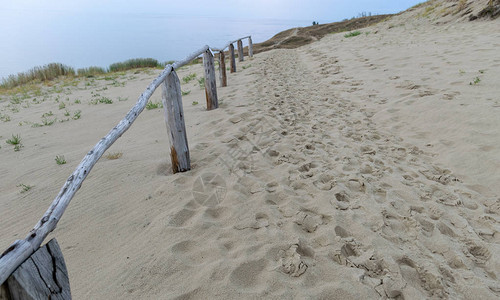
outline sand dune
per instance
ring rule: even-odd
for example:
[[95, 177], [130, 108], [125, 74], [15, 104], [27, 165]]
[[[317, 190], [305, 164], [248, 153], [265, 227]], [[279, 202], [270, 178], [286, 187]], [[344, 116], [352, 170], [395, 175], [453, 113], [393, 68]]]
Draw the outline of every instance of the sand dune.
[[[366, 29], [359, 36], [346, 38], [343, 33], [326, 36], [318, 42], [293, 50], [271, 50], [238, 64], [238, 72], [228, 77], [228, 87], [219, 89], [220, 109], [204, 111], [204, 93], [195, 80], [181, 86], [188, 93], [183, 99], [193, 170], [180, 174], [171, 174], [168, 141], [161, 109], [146, 110], [109, 152], [124, 153], [119, 159], [101, 159], [78, 192], [55, 232], [67, 262], [74, 299], [232, 299], [236, 298], [349, 299], [404, 298], [494, 299], [500, 297], [500, 246], [499, 241], [500, 203], [500, 122], [499, 113], [500, 43], [499, 20], [467, 22], [460, 19], [437, 25], [412, 11]], [[23, 237], [41, 216], [65, 180], [88, 150], [121, 119], [154, 75], [147, 72], [128, 73], [111, 80], [88, 80], [64, 87], [61, 93], [52, 92], [38, 105], [30, 98], [18, 105], [19, 112], [13, 112], [8, 100], [1, 100], [1, 113], [10, 115], [11, 121], [1, 123], [2, 169], [0, 176], [0, 248], [6, 248], [13, 240]], [[65, 110], [81, 110], [81, 119], [32, 128], [48, 110], [62, 121]], [[17, 153], [4, 141], [17, 132], [22, 135], [24, 147]], [[179, 78], [193, 73], [202, 76], [200, 64], [179, 70]], [[112, 104], [87, 104], [104, 96], [114, 100]], [[69, 163], [57, 166], [53, 157], [63, 154]], [[22, 183], [34, 187], [21, 194]], [[152, 101], [161, 102], [157, 92]], [[66, 103], [66, 108], [59, 110], [60, 102]]]

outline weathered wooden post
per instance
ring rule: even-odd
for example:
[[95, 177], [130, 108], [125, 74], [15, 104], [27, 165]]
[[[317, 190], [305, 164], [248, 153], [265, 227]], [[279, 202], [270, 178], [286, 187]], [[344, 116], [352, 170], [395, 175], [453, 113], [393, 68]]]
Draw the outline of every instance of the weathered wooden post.
[[221, 87], [226, 87], [227, 85], [226, 67], [225, 64], [225, 55], [223, 50], [222, 50], [220, 51], [219, 52], [219, 75], [220, 79]]
[[171, 149], [170, 153], [173, 173], [184, 172], [191, 169], [190, 162], [190, 158], [183, 111], [180, 81], [174, 69], [172, 69], [171, 73], [166, 77], [162, 85], [162, 99], [164, 108], [164, 112]]
[[208, 48], [203, 55], [203, 62], [205, 74], [205, 87], [207, 106], [207, 110], [212, 110], [218, 108], [218, 103], [216, 83], [216, 79], [213, 54]]
[[0, 286], [0, 300], [29, 299], [71, 299], [71, 295], [68, 274], [62, 253], [56, 240], [52, 239], [44, 246], [40, 248], [34, 253], [12, 273], [5, 283]]
[[243, 48], [243, 44], [241, 39], [237, 41], [238, 50], [238, 54], [239, 62], [240, 62], [244, 61]]
[[235, 60], [234, 45], [232, 44], [229, 45], [230, 59], [230, 65], [231, 71], [229, 72], [233, 73], [236, 72], [236, 64]]
[[253, 45], [252, 40], [250, 35], [248, 38], [248, 49], [249, 57], [253, 57]]

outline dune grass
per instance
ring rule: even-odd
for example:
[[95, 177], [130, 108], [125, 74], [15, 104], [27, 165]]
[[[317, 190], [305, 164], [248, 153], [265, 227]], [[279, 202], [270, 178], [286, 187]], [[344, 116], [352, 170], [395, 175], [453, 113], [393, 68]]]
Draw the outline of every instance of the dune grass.
[[105, 69], [100, 67], [94, 66], [86, 68], [81, 68], [77, 70], [77, 75], [81, 77], [86, 77], [91, 78], [89, 77], [94, 77], [97, 75], [105, 74], [108, 71]]
[[361, 34], [361, 32], [359, 31], [355, 31], [344, 35], [345, 38], [348, 38], [357, 36]]
[[75, 69], [60, 63], [52, 63], [42, 66], [38, 66], [31, 69], [26, 72], [22, 72], [15, 75], [11, 75], [6, 78], [3, 78], [0, 83], [0, 89], [7, 90], [11, 90], [17, 87], [29, 84], [43, 82], [49, 84], [48, 82], [60, 77], [85, 77], [89, 78], [105, 74], [129, 70], [139, 68], [156, 68], [163, 67], [163, 64], [152, 58], [137, 58], [111, 64], [107, 69], [105, 68], [94, 66], [86, 68], [80, 68], [75, 73]]
[[51, 63], [44, 66], [38, 66], [31, 69], [26, 72], [22, 72], [15, 75], [11, 75], [4, 79], [0, 82], [0, 87], [7, 89], [33, 82], [42, 82], [49, 81], [61, 76], [75, 76], [75, 70], [71, 67], [64, 65], [60, 63]]
[[159, 63], [156, 59], [150, 58], [138, 58], [136, 59], [130, 59], [123, 62], [114, 63], [109, 66], [109, 72], [125, 71], [127, 70], [139, 68], [151, 68], [162, 67], [163, 65]]

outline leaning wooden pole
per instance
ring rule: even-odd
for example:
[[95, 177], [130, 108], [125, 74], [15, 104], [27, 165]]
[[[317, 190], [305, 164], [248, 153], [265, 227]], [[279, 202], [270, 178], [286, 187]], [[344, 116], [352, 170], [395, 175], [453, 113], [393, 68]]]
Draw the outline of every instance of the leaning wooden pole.
[[226, 67], [225, 64], [225, 55], [223, 50], [219, 51], [219, 75], [221, 87], [226, 87], [227, 85]]
[[249, 57], [253, 57], [253, 45], [251, 37], [248, 37], [248, 51]]
[[234, 45], [232, 44], [229, 45], [230, 61], [230, 72], [232, 73], [236, 72], [236, 65], [234, 49]]
[[164, 108], [164, 112], [170, 144], [170, 153], [173, 173], [184, 172], [191, 169], [190, 162], [190, 158], [187, 138], [185, 126], [180, 81], [174, 69], [165, 79], [162, 85], [162, 99]]
[[203, 62], [205, 74], [205, 87], [207, 106], [207, 110], [212, 110], [218, 108], [218, 103], [216, 83], [216, 79], [214, 63], [214, 59], [213, 55], [209, 49], [203, 54]]
[[241, 39], [237, 41], [238, 51], [238, 58], [239, 62], [240, 62], [244, 61], [243, 46], [242, 40]]

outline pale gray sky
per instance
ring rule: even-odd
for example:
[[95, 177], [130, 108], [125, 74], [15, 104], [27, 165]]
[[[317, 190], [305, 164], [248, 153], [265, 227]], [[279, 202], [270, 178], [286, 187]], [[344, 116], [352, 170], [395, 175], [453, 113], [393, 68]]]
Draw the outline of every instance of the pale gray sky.
[[209, 43], [217, 46], [242, 35], [252, 35], [254, 42], [261, 42], [279, 32], [291, 28], [311, 25], [314, 20], [322, 23], [339, 21], [356, 16], [363, 12], [375, 14], [398, 13], [422, 1], [420, 0], [219, 0], [211, 1], [189, 0], [9, 0], [0, 0], [0, 78], [34, 67], [53, 62], [60, 62], [77, 68], [95, 65], [104, 67], [114, 62], [136, 57], [152, 57], [163, 61], [182, 58], [195, 48]]
[[423, 1], [419, 0], [250, 0], [225, 0], [211, 1], [189, 0], [143, 0], [139, 1], [107, 0], [0, 0], [0, 20], [3, 15], [13, 11], [28, 10], [42, 13], [61, 12], [72, 14], [85, 14], [100, 13], [109, 14], [145, 13], [174, 14], [196, 16], [258, 18], [289, 19], [337, 21], [357, 15], [362, 12], [371, 12], [375, 14], [393, 13], [401, 11]]

